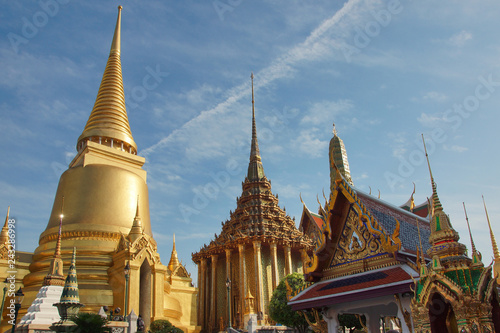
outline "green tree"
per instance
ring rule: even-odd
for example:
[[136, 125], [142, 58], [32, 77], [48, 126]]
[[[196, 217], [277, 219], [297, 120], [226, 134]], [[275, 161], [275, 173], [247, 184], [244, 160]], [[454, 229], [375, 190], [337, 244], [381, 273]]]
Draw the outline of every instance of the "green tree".
[[102, 333], [109, 332], [109, 329], [103, 326], [108, 322], [107, 318], [104, 318], [97, 314], [93, 313], [80, 313], [70, 319], [78, 326], [76, 332], [81, 333]]
[[156, 320], [151, 323], [150, 330], [151, 333], [182, 333], [184, 332], [180, 329], [171, 324], [168, 320]]
[[273, 292], [269, 307], [269, 314], [272, 320], [287, 326], [296, 328], [299, 332], [304, 333], [309, 326], [303, 315], [291, 309], [291, 308], [287, 303], [287, 289], [285, 280], [287, 281], [293, 292], [298, 290], [304, 286], [305, 282], [302, 274], [296, 273], [292, 273], [284, 278]]

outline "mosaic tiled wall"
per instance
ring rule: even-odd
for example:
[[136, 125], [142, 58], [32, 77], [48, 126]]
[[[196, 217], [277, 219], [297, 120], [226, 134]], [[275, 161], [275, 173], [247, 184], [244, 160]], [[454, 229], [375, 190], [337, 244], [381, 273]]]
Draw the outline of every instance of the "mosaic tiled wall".
[[[255, 298], [256, 296], [256, 292], [255, 275], [256, 273], [254, 263], [254, 253], [253, 246], [248, 244], [245, 248], [246, 271], [247, 281], [247, 288], [249, 288], [251, 293]], [[246, 297], [246, 295], [243, 296]]]
[[271, 255], [270, 248], [268, 244], [263, 244], [261, 251], [261, 259], [263, 278], [263, 290], [264, 304], [265, 312], [267, 313], [268, 304], [271, 296], [270, 289], [272, 293], [272, 260]]
[[227, 289], [225, 284], [226, 280], [226, 259], [225, 255], [221, 255], [218, 259], [217, 266], [217, 284], [216, 297], [217, 317], [216, 315], [218, 326], [217, 324], [218, 329], [221, 316], [224, 323], [227, 323]]

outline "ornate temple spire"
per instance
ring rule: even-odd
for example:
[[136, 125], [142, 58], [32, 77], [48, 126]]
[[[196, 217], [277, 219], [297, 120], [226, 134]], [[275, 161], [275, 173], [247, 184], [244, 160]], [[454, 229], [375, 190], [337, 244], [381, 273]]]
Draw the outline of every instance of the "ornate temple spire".
[[76, 248], [73, 248], [73, 252], [71, 264], [69, 268], [68, 274], [66, 278], [64, 286], [59, 303], [62, 304], [78, 304], [80, 303], [78, 283], [77, 279], [76, 266]]
[[132, 227], [129, 233], [129, 238], [131, 242], [135, 242], [143, 233], [142, 223], [139, 210], [139, 197], [138, 195], [137, 200], [136, 214], [135, 216]]
[[494, 278], [497, 280], [497, 284], [500, 284], [500, 255], [495, 237], [492, 230], [491, 225], [484, 198], [484, 196], [482, 196], [483, 202], [488, 224], [492, 246], [493, 254], [494, 256], [493, 273]]
[[43, 286], [53, 285], [64, 286], [63, 262], [61, 256], [61, 250], [62, 228], [62, 223], [64, 215], [63, 216], [64, 200], [64, 195], [62, 198], [61, 212], [60, 215], [58, 235], [57, 237], [55, 251], [49, 267], [49, 272], [44, 279]]
[[257, 181], [261, 179], [265, 176], [261, 160], [258, 143], [257, 136], [255, 116], [254, 95], [253, 79], [254, 77], [253, 72], [251, 75], [252, 99], [252, 138], [251, 145], [250, 160], [248, 169], [248, 173], [247, 177], [249, 181]]
[[77, 149], [78, 151], [82, 148], [85, 141], [89, 140], [113, 147], [121, 148], [125, 151], [135, 154], [137, 153], [137, 147], [132, 135], [126, 110], [121, 66], [120, 53], [121, 6], [119, 6], [118, 16], [116, 26], [108, 60], [94, 106], [82, 134], [78, 137]]
[[10, 211], [10, 206], [8, 206], [7, 214], [6, 217], [5, 222], [1, 230], [0, 235], [0, 245], [5, 244], [7, 244], [9, 240], [8, 229], [8, 223]]
[[[431, 212], [431, 219], [430, 223], [431, 233], [428, 240], [432, 247], [427, 251], [432, 258], [436, 255], [439, 257], [455, 256], [464, 255], [466, 250], [465, 245], [458, 243], [459, 237], [460, 239], [458, 232], [453, 229], [448, 217], [444, 212], [437, 193], [437, 187], [433, 177], [428, 155], [423, 134], [422, 135], [423, 144], [429, 170], [433, 193], [431, 200], [432, 207]], [[446, 243], [447, 246], [440, 246]]]
[[168, 268], [172, 273], [176, 267], [177, 268], [180, 264], [176, 250], [175, 237], [175, 233], [173, 236], [173, 249], [172, 251], [170, 260], [168, 266]]
[[471, 252], [472, 263], [473, 265], [477, 265], [482, 266], [481, 256], [480, 252], [476, 249], [473, 239], [469, 222], [468, 217], [466, 210], [465, 203], [463, 202], [464, 211], [466, 219], [468, 229], [471, 243], [471, 247], [472, 253]]
[[329, 149], [330, 160], [331, 168], [330, 167], [331, 177], [331, 181], [333, 185], [336, 171], [332, 166], [333, 162], [337, 168], [346, 181], [353, 186], [353, 182], [350, 173], [348, 159], [344, 143], [337, 134], [337, 131], [333, 123], [333, 133], [334, 135], [330, 142]]
[[483, 202], [484, 207], [487, 219], [489, 229], [490, 233], [490, 236], [492, 244], [493, 253], [494, 257], [494, 261], [500, 263], [500, 253], [498, 249], [497, 243], [493, 232], [489, 218], [489, 217], [485, 203], [484, 196], [482, 196]]

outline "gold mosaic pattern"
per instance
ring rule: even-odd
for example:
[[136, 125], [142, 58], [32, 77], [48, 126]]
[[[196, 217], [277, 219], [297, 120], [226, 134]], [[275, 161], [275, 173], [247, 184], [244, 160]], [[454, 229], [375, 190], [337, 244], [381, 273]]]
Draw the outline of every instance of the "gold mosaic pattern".
[[271, 296], [269, 292], [269, 285], [272, 289], [272, 262], [270, 249], [267, 244], [263, 244], [261, 251], [261, 260], [262, 270], [263, 278], [262, 276], [263, 283], [263, 287], [264, 307], [266, 310], [265, 312], [267, 313], [267, 309], [269, 302]]
[[216, 303], [217, 310], [216, 314], [217, 322], [218, 324], [220, 317], [223, 317], [225, 324], [227, 321], [227, 289], [225, 284], [226, 280], [226, 261], [224, 256], [220, 256], [217, 262], [217, 274], [216, 279], [217, 277]]
[[251, 293], [255, 298], [256, 296], [256, 290], [255, 275], [256, 273], [254, 263], [254, 251], [252, 246], [246, 246], [245, 249], [246, 270], [247, 282], [247, 290], [249, 289]]

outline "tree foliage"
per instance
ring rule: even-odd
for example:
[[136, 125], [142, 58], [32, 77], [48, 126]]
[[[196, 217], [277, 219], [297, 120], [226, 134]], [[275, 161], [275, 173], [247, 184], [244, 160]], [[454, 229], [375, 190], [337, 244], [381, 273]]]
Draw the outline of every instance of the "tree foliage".
[[292, 273], [281, 280], [278, 286], [273, 292], [269, 307], [269, 314], [272, 320], [287, 326], [296, 328], [300, 332], [305, 332], [309, 325], [302, 314], [292, 310], [290, 306], [287, 303], [287, 296], [286, 298], [287, 290], [285, 280], [287, 281], [293, 292], [298, 290], [304, 286], [305, 282], [302, 274], [296, 273]]
[[171, 324], [168, 320], [156, 320], [151, 323], [150, 330], [151, 333], [182, 333], [184, 332], [180, 329]]
[[77, 325], [77, 332], [82, 333], [100, 333], [109, 332], [108, 328], [104, 326], [108, 321], [107, 318], [102, 318], [99, 314], [91, 313], [84, 313], [82, 312], [75, 316], [70, 319]]

